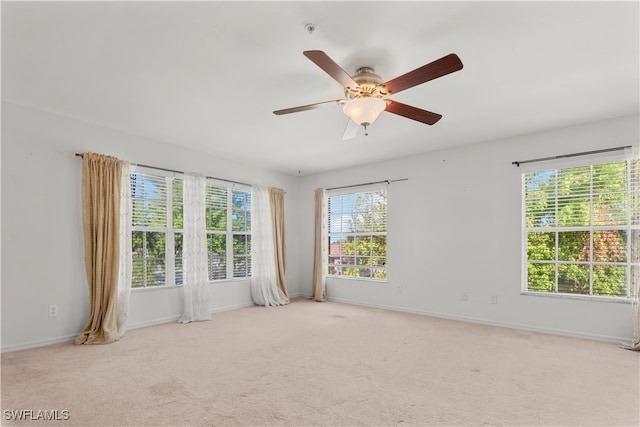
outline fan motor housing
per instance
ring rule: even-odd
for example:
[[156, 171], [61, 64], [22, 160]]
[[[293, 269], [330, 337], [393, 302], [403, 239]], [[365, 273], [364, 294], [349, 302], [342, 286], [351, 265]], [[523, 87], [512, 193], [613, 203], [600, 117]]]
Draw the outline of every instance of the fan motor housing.
[[382, 98], [388, 94], [388, 92], [381, 77], [375, 73], [373, 68], [367, 67], [359, 67], [356, 71], [352, 78], [359, 86], [355, 88], [349, 87], [345, 87], [345, 97], [349, 100], [366, 97]]

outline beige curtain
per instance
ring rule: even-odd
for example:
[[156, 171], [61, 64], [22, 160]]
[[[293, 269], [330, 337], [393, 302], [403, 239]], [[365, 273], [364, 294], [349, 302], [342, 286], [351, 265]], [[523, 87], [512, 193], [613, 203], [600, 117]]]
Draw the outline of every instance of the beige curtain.
[[269, 194], [272, 220], [273, 224], [274, 245], [275, 255], [276, 269], [277, 285], [281, 292], [288, 298], [289, 298], [285, 277], [285, 258], [286, 254], [285, 239], [284, 212], [284, 190], [276, 188], [269, 188]]
[[314, 258], [313, 281], [313, 290], [312, 299], [322, 302], [326, 300], [325, 289], [325, 263], [326, 259], [325, 252], [325, 235], [324, 228], [326, 225], [326, 189], [315, 189], [315, 220], [314, 243]]
[[74, 339], [76, 344], [101, 344], [113, 342], [118, 339], [118, 317], [116, 304], [118, 279], [120, 216], [120, 191], [122, 163], [116, 158], [93, 153], [84, 153], [82, 175], [82, 207], [85, 253], [85, 265], [90, 297], [90, 315], [82, 333]]

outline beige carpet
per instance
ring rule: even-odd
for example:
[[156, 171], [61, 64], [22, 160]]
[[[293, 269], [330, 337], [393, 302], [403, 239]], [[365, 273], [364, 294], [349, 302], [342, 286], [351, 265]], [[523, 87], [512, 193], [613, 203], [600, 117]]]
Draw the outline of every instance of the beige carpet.
[[[439, 425], [580, 426], [639, 425], [639, 353], [620, 349], [616, 344], [554, 336], [334, 303], [319, 303], [298, 299], [288, 306], [274, 308], [254, 307], [216, 314], [210, 322], [183, 325], [174, 323], [130, 331], [117, 343], [100, 346], [59, 345], [2, 354], [2, 425], [109, 426], [161, 426], [240, 425], [249, 426]], [[49, 410], [68, 411], [69, 420], [17, 422], [6, 418], [10, 410]]]

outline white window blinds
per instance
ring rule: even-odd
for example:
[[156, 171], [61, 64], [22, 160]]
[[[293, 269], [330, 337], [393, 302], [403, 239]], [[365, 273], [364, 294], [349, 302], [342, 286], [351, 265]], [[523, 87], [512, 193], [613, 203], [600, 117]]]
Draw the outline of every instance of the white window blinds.
[[165, 177], [149, 175], [141, 173], [135, 172], [131, 174], [132, 208], [133, 226], [156, 227], [165, 227], [167, 219], [167, 183]]
[[638, 243], [640, 236], [640, 169], [638, 160], [620, 161], [567, 168], [543, 170], [525, 173], [523, 177], [524, 209], [524, 230], [526, 253], [526, 279], [523, 286], [527, 291], [613, 297], [629, 297], [633, 284], [637, 281], [640, 258]]
[[375, 188], [328, 194], [328, 231], [328, 275], [383, 280], [387, 278], [387, 196], [386, 187]]

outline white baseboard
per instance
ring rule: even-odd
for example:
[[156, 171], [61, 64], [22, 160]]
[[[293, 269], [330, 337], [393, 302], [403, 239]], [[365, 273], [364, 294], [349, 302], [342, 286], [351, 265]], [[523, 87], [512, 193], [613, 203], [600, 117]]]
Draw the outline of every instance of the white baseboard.
[[47, 338], [47, 339], [31, 341], [23, 343], [5, 346], [4, 345], [0, 351], [1, 353], [5, 353], [19, 351], [39, 347], [63, 343], [72, 343], [77, 335], [79, 335], [81, 331], [76, 332], [78, 333], [52, 338]]
[[[379, 304], [373, 304], [349, 299], [328, 297], [327, 301], [362, 306], [429, 316], [467, 322], [508, 328], [578, 338], [617, 343], [625, 343], [629, 341], [629, 337], [619, 337], [580, 333], [554, 328], [535, 327], [528, 325], [506, 322], [499, 322], [464, 316], [450, 315], [432, 311], [408, 309], [403, 307]], [[0, 349], [0, 353], [6, 353], [63, 343], [71, 343], [81, 331], [77, 333], [46, 339], [5, 346]], [[129, 324], [126, 330], [130, 330], [177, 321], [180, 316], [173, 316]], [[227, 311], [249, 307], [255, 305], [251, 302], [218, 307], [211, 310], [211, 314]], [[310, 298], [311, 294], [299, 293], [290, 295], [290, 299], [297, 298]]]
[[219, 307], [217, 307], [211, 310], [211, 313], [216, 313], [233, 310], [244, 308], [251, 307], [255, 305], [253, 302], [245, 302], [247, 303], [242, 303], [238, 304], [230, 305]]
[[177, 322], [181, 315], [176, 315], [178, 316], [173, 316], [145, 321], [128, 324], [126, 328], [127, 331], [141, 328], [153, 326], [163, 324]]
[[[135, 323], [127, 325], [127, 330], [131, 330], [168, 323], [176, 322], [182, 316], [178, 315], [173, 316]], [[248, 303], [243, 303], [218, 307], [216, 307], [210, 310], [211, 314], [249, 307], [255, 305], [251, 302], [246, 302]]]
[[[75, 333], [63, 336], [32, 341], [11, 345], [5, 346], [0, 349], [0, 353], [5, 353], [12, 352], [62, 343], [72, 343], [74, 340], [82, 331], [80, 330]], [[152, 326], [173, 322], [177, 322], [180, 316], [177, 315], [129, 324], [127, 326], [127, 330], [132, 330]], [[211, 310], [211, 314], [228, 311], [253, 306], [252, 302], [216, 307]]]
[[473, 323], [519, 330], [523, 330], [562, 336], [609, 342], [620, 344], [627, 343], [631, 340], [627, 337], [610, 336], [595, 334], [581, 333], [555, 328], [538, 327], [515, 323], [494, 321], [464, 316], [453, 315], [423, 310], [418, 310], [395, 306], [367, 303], [355, 300], [331, 297], [327, 299], [328, 301], [388, 310], [422, 315]]
[[298, 298], [311, 298], [312, 296], [311, 294], [301, 293], [296, 293], [298, 294], [293, 294], [289, 295], [290, 300], [291, 299]]

